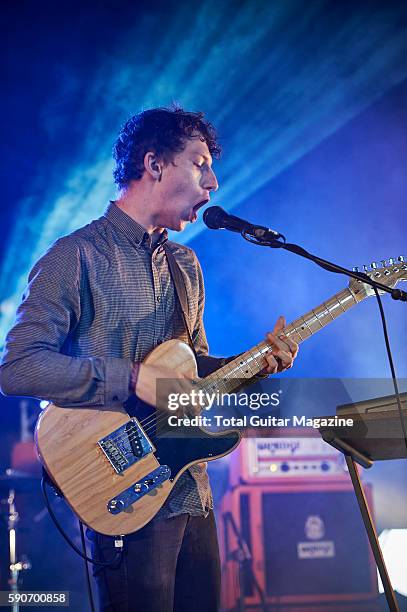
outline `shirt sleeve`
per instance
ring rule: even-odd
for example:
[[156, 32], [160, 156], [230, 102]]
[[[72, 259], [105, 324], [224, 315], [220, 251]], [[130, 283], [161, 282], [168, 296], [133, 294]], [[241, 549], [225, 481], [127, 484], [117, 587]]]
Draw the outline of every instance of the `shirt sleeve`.
[[17, 312], [14, 325], [7, 335], [0, 371], [0, 388], [4, 395], [30, 396], [50, 400], [62, 406], [108, 406], [119, 405], [129, 397], [129, 384], [132, 367], [132, 360], [110, 357], [72, 357], [64, 353], [64, 343], [78, 322], [81, 315], [80, 289], [81, 285], [81, 264], [80, 247], [71, 236], [59, 239], [35, 265], [30, 274], [28, 284]]

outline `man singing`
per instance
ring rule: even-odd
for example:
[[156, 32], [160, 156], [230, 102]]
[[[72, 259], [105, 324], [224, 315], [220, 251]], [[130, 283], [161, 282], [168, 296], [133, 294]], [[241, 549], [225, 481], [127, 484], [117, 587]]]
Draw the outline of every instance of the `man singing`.
[[[226, 360], [209, 356], [203, 321], [204, 289], [201, 268], [194, 252], [189, 248], [168, 240], [167, 229], [179, 231], [196, 220], [199, 209], [209, 202], [210, 194], [219, 187], [211, 162], [220, 155], [215, 130], [202, 114], [175, 107], [150, 109], [131, 117], [120, 132], [114, 147], [114, 178], [118, 188], [117, 200], [110, 203], [104, 215], [71, 234], [56, 241], [34, 267], [13, 327], [8, 334], [0, 374], [2, 393], [49, 399], [57, 405], [102, 407], [129, 406], [138, 398], [151, 405], [156, 405], [156, 380], [173, 379], [173, 392], [190, 392], [193, 382], [165, 367], [143, 364], [143, 359], [160, 343], [175, 338], [186, 339], [185, 323], [169, 267], [166, 249], [170, 249], [180, 269], [187, 290], [189, 318], [188, 323], [201, 377], [223, 366]], [[124, 537], [124, 551], [119, 564], [109, 567], [98, 567], [95, 572], [101, 611], [106, 612], [214, 612], [218, 610], [220, 595], [220, 565], [211, 491], [204, 463], [198, 464], [183, 473], [159, 513], [143, 529]], [[269, 374], [291, 368], [299, 347], [282, 333], [286, 322], [281, 316], [267, 339], [273, 353], [264, 357], [264, 372]], [[94, 560], [105, 561], [115, 557], [114, 538], [89, 531]]]

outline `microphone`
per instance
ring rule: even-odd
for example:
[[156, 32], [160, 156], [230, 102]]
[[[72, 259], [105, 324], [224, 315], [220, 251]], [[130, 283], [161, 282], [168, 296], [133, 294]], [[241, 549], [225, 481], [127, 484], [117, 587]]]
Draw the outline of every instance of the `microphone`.
[[207, 208], [203, 214], [203, 220], [206, 226], [210, 229], [225, 229], [240, 233], [244, 232], [244, 233], [254, 237], [259, 240], [274, 240], [284, 236], [278, 232], [263, 226], [255, 225], [250, 222], [228, 213], [219, 206], [212, 206]]

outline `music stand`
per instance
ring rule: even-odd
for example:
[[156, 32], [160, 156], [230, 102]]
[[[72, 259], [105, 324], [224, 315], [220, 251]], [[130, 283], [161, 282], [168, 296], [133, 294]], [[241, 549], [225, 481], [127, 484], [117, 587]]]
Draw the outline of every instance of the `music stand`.
[[[355, 412], [359, 405], [354, 404], [352, 414], [348, 407], [338, 407], [337, 414], [341, 417], [353, 420], [353, 426], [320, 427], [319, 431], [323, 439], [332, 446], [344, 454], [356, 497], [376, 564], [381, 578], [389, 610], [393, 612], [400, 612], [386, 567], [371, 514], [360, 479], [356, 463], [366, 468], [372, 467], [374, 461], [407, 458], [407, 448], [402, 432], [399, 414], [397, 410], [389, 409], [380, 410], [380, 401], [388, 398], [379, 398], [370, 402], [371, 410], [365, 413]], [[367, 402], [362, 402], [364, 410]], [[407, 418], [407, 410], [402, 411]]]

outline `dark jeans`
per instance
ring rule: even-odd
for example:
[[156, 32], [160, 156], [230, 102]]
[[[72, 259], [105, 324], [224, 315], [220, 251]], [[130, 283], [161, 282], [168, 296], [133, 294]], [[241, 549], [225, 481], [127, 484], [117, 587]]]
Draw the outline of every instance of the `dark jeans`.
[[[97, 587], [101, 612], [192, 612], [217, 612], [219, 608], [220, 590], [220, 566], [216, 527], [213, 511], [206, 517], [197, 517], [184, 514], [167, 519], [154, 520], [138, 531], [124, 537], [124, 549], [121, 562], [114, 567], [102, 568], [94, 566], [94, 574]], [[117, 551], [114, 547], [114, 538], [87, 530], [92, 543], [92, 557], [99, 562], [113, 559]]]

